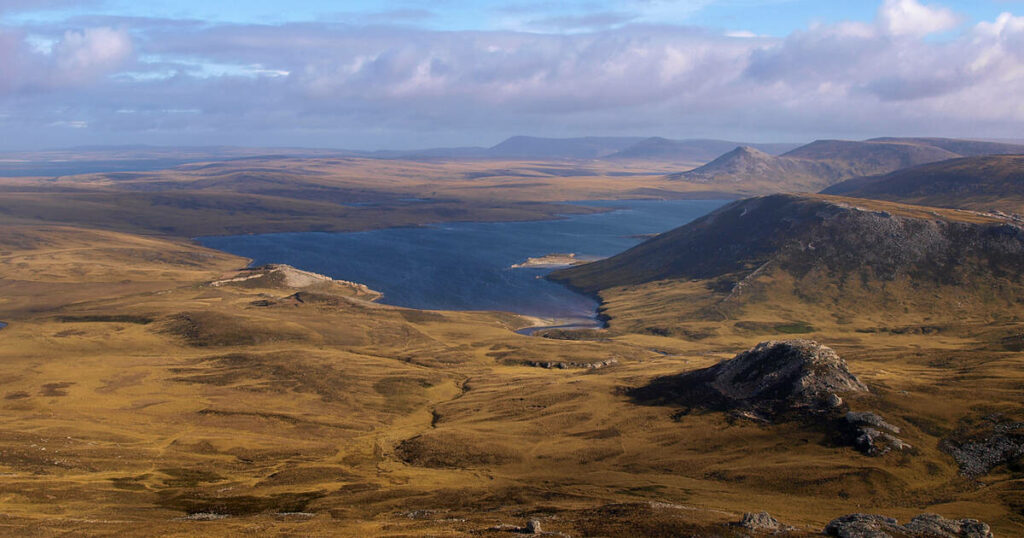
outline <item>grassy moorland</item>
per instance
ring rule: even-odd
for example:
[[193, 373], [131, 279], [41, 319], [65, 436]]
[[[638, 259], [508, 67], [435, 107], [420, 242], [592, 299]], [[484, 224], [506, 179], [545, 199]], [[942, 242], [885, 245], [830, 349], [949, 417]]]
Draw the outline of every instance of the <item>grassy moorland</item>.
[[589, 199], [700, 196], [727, 197], [735, 194], [715, 192], [706, 186], [681, 184], [666, 179], [667, 165], [647, 162], [601, 163], [506, 161], [401, 161], [359, 158], [256, 158], [247, 160], [183, 165], [169, 170], [145, 172], [123, 172], [42, 178], [0, 178], [0, 224], [67, 223], [129, 232], [187, 237], [210, 235], [296, 231], [346, 231], [453, 221], [531, 220], [590, 210], [554, 202]]
[[[174, 535], [215, 534], [468, 534], [539, 518], [546, 530], [582, 535], [722, 533], [745, 511], [765, 510], [808, 534], [840, 514], [867, 510], [906, 519], [922, 511], [983, 519], [1004, 536], [1021, 530], [1020, 469], [1000, 466], [979, 482], [959, 476], [955, 462], [937, 447], [941, 440], [994, 415], [1020, 421], [1021, 355], [1012, 349], [1020, 317], [1012, 308], [994, 325], [937, 313], [923, 326], [919, 314], [898, 311], [835, 320], [784, 296], [753, 305], [733, 320], [687, 319], [687, 307], [707, 297], [707, 282], [655, 283], [610, 290], [606, 296], [612, 327], [607, 333], [568, 340], [520, 336], [512, 331], [529, 321], [502, 313], [428, 312], [378, 305], [367, 290], [346, 283], [237, 271], [245, 261], [180, 242], [74, 228], [23, 226], [0, 239], [0, 277], [5, 285], [0, 317], [11, 324], [0, 332], [3, 424], [0, 428], [5, 530], [22, 535], [136, 533]], [[872, 393], [849, 399], [852, 408], [877, 410], [899, 427], [914, 450], [873, 458], [834, 443], [826, 431], [800, 424], [751, 422], [713, 411], [683, 414], [679, 408], [638, 403], [627, 392], [655, 377], [709, 365], [763, 340], [798, 334], [835, 346]], [[547, 369], [528, 365], [545, 361], [611, 366]]]
[[[371, 289], [284, 269], [243, 270], [246, 261], [169, 236], [246, 229], [355, 228], [445, 218], [407, 198], [455, 199], [475, 219], [512, 200], [534, 202], [659, 192], [669, 184], [659, 176], [601, 175], [519, 177], [529, 165], [502, 166], [502, 175], [470, 177], [495, 163], [304, 162], [295, 172], [303, 192], [321, 192], [315, 199], [270, 192], [290, 185], [275, 172], [251, 177], [184, 168], [174, 172], [58, 178], [35, 194], [39, 180], [5, 180], [0, 256], [0, 363], [0, 488], [2, 532], [20, 535], [263, 535], [508, 535], [534, 518], [547, 530], [575, 535], [744, 535], [732, 523], [745, 512], [767, 510], [801, 535], [818, 533], [833, 517], [868, 511], [907, 520], [922, 511], [985, 520], [1000, 537], [1024, 530], [1024, 482], [1019, 459], [998, 463], [980, 475], [964, 475], [942, 443], [981, 439], [996, 425], [1024, 422], [1021, 281], [1000, 259], [982, 256], [971, 233], [1008, 225], [1000, 216], [830, 197], [782, 197], [725, 207], [717, 227], [698, 220], [708, 244], [741, 244], [761, 232], [768, 248], [703, 267], [666, 259], [689, 234], [673, 232], [615, 258], [569, 270], [577, 286], [601, 295], [611, 326], [605, 331], [560, 331], [545, 338], [514, 333], [534, 321], [506, 313], [422, 311], [379, 305]], [[850, 410], [879, 412], [913, 448], [872, 457], [838, 441], [832, 431], [810, 422], [752, 420], [733, 413], [637, 400], [631, 394], [656, 378], [710, 366], [765, 339], [813, 338], [836, 349], [871, 392], [843, 397]], [[900, 238], [903, 230], [965, 240], [928, 243], [971, 257], [971, 270], [948, 282], [917, 257], [889, 272], [872, 261], [868, 247], [895, 248], [867, 233]], [[162, 195], [241, 204], [249, 196], [291, 204], [323, 204], [341, 189], [370, 193], [363, 206], [337, 206], [314, 221], [307, 209], [267, 214], [220, 205], [153, 206]], [[634, 262], [673, 269], [666, 274], [636, 270]], [[813, 233], [846, 230], [831, 244]], [[617, 268], [588, 279], [599, 263]], [[759, 218], [745, 229], [729, 219]], [[829, 257], [860, 244], [852, 256]], [[75, 196], [99, 198], [95, 208]]]

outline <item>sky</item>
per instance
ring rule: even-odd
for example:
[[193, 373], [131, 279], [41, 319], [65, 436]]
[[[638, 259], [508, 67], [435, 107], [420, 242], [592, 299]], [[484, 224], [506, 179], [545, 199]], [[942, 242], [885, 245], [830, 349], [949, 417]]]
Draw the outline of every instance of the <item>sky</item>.
[[764, 142], [883, 136], [935, 136], [1024, 139], [1024, 0], [565, 0], [401, 0], [397, 1], [257, 0], [0, 0], [0, 152], [104, 144], [291, 146], [366, 149], [402, 149], [447, 146], [490, 146], [509, 136], [655, 136]]

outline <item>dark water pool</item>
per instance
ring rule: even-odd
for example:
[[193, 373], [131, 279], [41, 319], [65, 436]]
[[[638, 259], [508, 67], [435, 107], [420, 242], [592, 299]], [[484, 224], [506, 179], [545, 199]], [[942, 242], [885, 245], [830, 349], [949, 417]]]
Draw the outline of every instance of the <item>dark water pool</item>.
[[572, 216], [558, 220], [519, 222], [450, 223], [418, 228], [397, 228], [348, 233], [307, 232], [198, 238], [203, 245], [253, 259], [255, 264], [283, 263], [336, 278], [363, 283], [384, 294], [383, 303], [422, 309], [467, 310], [501, 310], [536, 316], [575, 319], [593, 318], [596, 301], [541, 278], [552, 269], [510, 269], [511, 265], [546, 254], [575, 252], [578, 256], [608, 257], [641, 242], [645, 235], [663, 232], [686, 223], [723, 205], [724, 200], [634, 200], [589, 202], [580, 204], [617, 209], [604, 213]]

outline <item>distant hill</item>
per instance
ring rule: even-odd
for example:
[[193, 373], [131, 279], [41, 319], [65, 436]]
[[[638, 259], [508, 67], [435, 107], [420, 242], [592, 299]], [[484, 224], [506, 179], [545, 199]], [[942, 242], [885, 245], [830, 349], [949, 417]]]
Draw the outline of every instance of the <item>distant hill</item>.
[[1024, 147], [1008, 144], [966, 140], [911, 138], [905, 139], [888, 138], [862, 141], [819, 140], [792, 150], [779, 156], [770, 155], [748, 147], [738, 148], [701, 167], [685, 172], [670, 175], [668, 178], [705, 184], [746, 184], [752, 192], [767, 192], [783, 190], [818, 190], [849, 178], [883, 174], [918, 165], [985, 153], [999, 153], [1024, 152]]
[[[681, 163], [702, 163], [707, 162], [743, 143], [730, 141], [702, 139], [675, 140], [659, 137], [603, 137], [551, 138], [524, 136], [513, 136], [490, 148], [447, 148], [394, 152], [373, 152], [371, 156], [380, 156], [406, 158], [450, 158], [592, 160], [596, 159], [623, 160], [654, 160]], [[750, 146], [769, 153], [778, 154], [794, 149], [798, 144], [749, 144]]]
[[961, 155], [965, 157], [986, 155], [1009, 154], [1024, 154], [1024, 143], [982, 141], [958, 139], [938, 138], [900, 138], [884, 137], [868, 140], [868, 142], [898, 142], [932, 146]]
[[792, 150], [800, 144], [771, 143], [767, 144], [747, 144], [724, 140], [702, 139], [672, 140], [660, 137], [650, 137], [608, 156], [609, 159], [648, 159], [681, 162], [708, 162], [729, 151], [739, 146], [745, 145], [770, 154], [777, 155]]
[[991, 155], [956, 159], [912, 167], [883, 175], [850, 179], [829, 187], [821, 192], [828, 194], [893, 201], [940, 207], [977, 209], [981, 210], [996, 209], [1024, 214], [1024, 155]]
[[823, 182], [827, 184], [842, 177], [841, 171], [829, 163], [813, 160], [774, 156], [748, 146], [740, 146], [705, 165], [690, 171], [669, 175], [670, 179], [681, 180], [704, 184], [727, 185], [745, 184], [755, 190], [778, 190], [779, 185], [785, 185], [787, 190], [816, 190], [814, 187]]
[[936, 146], [892, 139], [887, 141], [867, 141], [861, 142], [837, 140], [819, 140], [795, 149], [783, 155], [788, 158], [812, 160], [831, 164], [834, 168], [847, 175], [864, 175], [881, 171], [886, 172], [919, 164], [959, 157], [959, 154]]
[[[777, 310], [783, 304], [800, 303], [826, 307], [830, 315], [852, 310], [881, 312], [914, 304], [913, 312], [932, 312], [950, 308], [955, 296], [959, 304], [983, 312], [988, 301], [1024, 301], [1024, 229], [1008, 221], [971, 212], [930, 209], [891, 203], [814, 195], [772, 195], [737, 201], [691, 223], [658, 236], [614, 257], [554, 272], [551, 277], [590, 294], [624, 286], [651, 284], [645, 299], [653, 303], [667, 290], [694, 287], [696, 294], [714, 298], [713, 310], [720, 313], [759, 302]], [[675, 297], [676, 311], [684, 306]]]
[[541, 159], [592, 159], [605, 157], [643, 140], [639, 137], [593, 137], [571, 138], [545, 138], [525, 136], [514, 136], [486, 150], [486, 156], [492, 158]]

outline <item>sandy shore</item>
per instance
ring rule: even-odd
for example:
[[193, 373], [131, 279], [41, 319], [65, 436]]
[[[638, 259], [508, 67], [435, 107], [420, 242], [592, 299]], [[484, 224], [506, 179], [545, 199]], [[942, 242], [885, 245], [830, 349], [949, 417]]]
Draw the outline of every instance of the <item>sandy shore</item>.
[[596, 257], [579, 257], [574, 253], [553, 253], [538, 257], [532, 257], [521, 263], [512, 265], [511, 268], [559, 268], [573, 266], [591, 262], [600, 259]]

